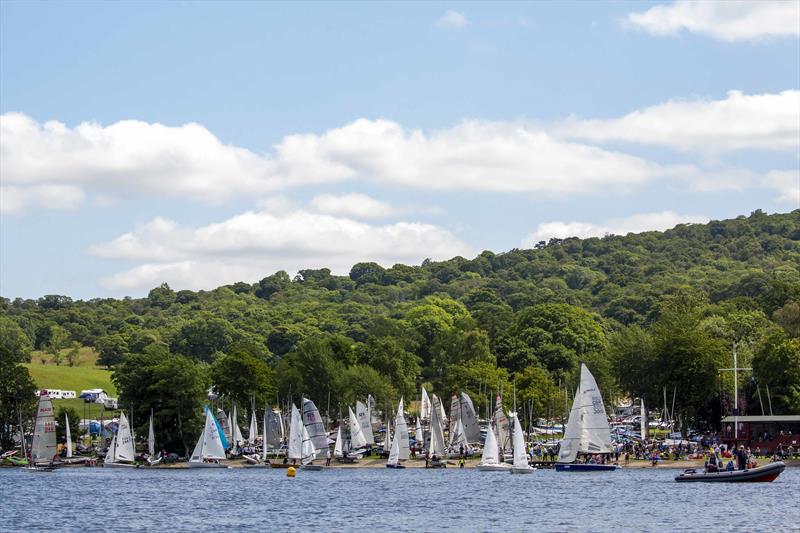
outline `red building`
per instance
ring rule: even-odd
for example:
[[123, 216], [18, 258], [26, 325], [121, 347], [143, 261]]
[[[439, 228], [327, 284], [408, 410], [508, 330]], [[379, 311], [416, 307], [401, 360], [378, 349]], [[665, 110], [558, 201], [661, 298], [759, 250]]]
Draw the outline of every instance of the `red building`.
[[[791, 445], [796, 451], [800, 446], [800, 415], [769, 415], [765, 416], [727, 416], [722, 419], [722, 442], [730, 446], [743, 444], [752, 448], [759, 447], [764, 451], [774, 452], [780, 444], [785, 451]], [[738, 439], [736, 434], [734, 424], [738, 417]]]

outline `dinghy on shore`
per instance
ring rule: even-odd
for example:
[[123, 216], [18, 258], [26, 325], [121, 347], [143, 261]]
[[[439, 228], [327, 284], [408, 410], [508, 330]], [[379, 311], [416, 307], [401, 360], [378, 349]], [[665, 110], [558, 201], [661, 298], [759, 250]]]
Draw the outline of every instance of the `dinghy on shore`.
[[593, 376], [589, 371], [585, 364], [581, 364], [580, 383], [573, 402], [556, 466], [556, 471], [576, 472], [581, 471], [613, 471], [619, 467], [612, 464], [602, 464], [590, 462], [583, 463], [575, 462], [579, 453], [591, 455], [600, 454], [611, 454], [612, 450], [610, 429], [601, 394]]
[[227, 466], [219, 463], [220, 460], [226, 459], [225, 452], [217, 424], [210, 410], [205, 408], [206, 418], [204, 430], [199, 439], [189, 461], [189, 468], [227, 468]]
[[675, 481], [680, 482], [772, 482], [785, 470], [785, 463], [780, 461], [750, 469], [729, 471], [725, 470], [714, 472], [699, 471], [695, 469], [688, 469], [679, 475], [675, 477]]

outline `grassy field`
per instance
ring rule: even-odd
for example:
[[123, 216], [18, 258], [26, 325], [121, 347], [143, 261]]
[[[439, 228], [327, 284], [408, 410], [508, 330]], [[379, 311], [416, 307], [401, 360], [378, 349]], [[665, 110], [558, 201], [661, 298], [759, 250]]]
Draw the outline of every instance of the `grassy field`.
[[[97, 355], [91, 348], [81, 348], [76, 366], [70, 367], [66, 364], [66, 360], [59, 366], [52, 363], [52, 356], [43, 352], [32, 352], [32, 363], [24, 365], [29, 371], [38, 388], [73, 390], [78, 394], [84, 389], [99, 388], [104, 390], [112, 397], [116, 397], [116, 389], [111, 379], [111, 372], [95, 366]], [[70, 399], [68, 400], [54, 400], [54, 405], [56, 409], [60, 407], [70, 407], [74, 409], [82, 416], [86, 413], [86, 418], [98, 418], [102, 407], [100, 404], [86, 403], [81, 399]], [[105, 413], [106, 419], [114, 415], [106, 409]]]

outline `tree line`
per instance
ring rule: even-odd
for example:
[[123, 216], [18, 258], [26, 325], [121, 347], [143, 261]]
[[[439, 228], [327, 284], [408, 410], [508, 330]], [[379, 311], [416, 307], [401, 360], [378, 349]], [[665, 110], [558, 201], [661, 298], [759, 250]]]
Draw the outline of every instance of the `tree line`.
[[[182, 450], [196, 438], [209, 387], [243, 409], [305, 395], [335, 412], [372, 393], [380, 405], [416, 398], [423, 383], [444, 397], [455, 391], [468, 391], [481, 413], [501, 389], [508, 400], [512, 391], [534, 416], [560, 416], [577, 385], [579, 362], [585, 362], [595, 375], [608, 405], [623, 397], [644, 397], [650, 405], [660, 405], [664, 387], [675, 397], [675, 413], [684, 428], [713, 429], [733, 407], [733, 376], [718, 369], [731, 366], [734, 343], [742, 366], [754, 369], [740, 376], [741, 411], [759, 415], [767, 389], [774, 413], [800, 413], [800, 209], [789, 213], [768, 215], [760, 211], [734, 219], [679, 226], [667, 231], [583, 239], [553, 239], [526, 250], [515, 249], [505, 253], [484, 252], [476, 257], [385, 268], [375, 263], [357, 263], [345, 277], [324, 268], [300, 270], [293, 278], [281, 270], [254, 283], [239, 282], [207, 291], [174, 290], [165, 284], [151, 290], [146, 298], [74, 300], [63, 295], [48, 295], [36, 300], [0, 298], [1, 373], [0, 410], [1, 421], [16, 420], [17, 402], [33, 385], [23, 364], [33, 349], [54, 352], [88, 345], [98, 350], [100, 363], [112, 369], [122, 404], [156, 414], [156, 428], [171, 448]], [[139, 416], [137, 434], [144, 434], [147, 419]], [[23, 400], [22, 409], [31, 409], [31, 401]]]

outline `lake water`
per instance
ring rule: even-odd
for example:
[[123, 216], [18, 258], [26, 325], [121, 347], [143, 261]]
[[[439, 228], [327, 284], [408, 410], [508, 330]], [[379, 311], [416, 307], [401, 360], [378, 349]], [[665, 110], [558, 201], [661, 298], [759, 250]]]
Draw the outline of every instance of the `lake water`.
[[767, 531], [771, 532], [800, 531], [800, 469], [790, 467], [773, 483], [739, 484], [680, 484], [672, 481], [678, 470], [625, 469], [607, 473], [560, 473], [544, 469], [525, 476], [453, 468], [442, 470], [335, 469], [321, 472], [299, 472], [294, 480], [286, 477], [284, 470], [256, 469], [200, 470], [138, 470], [65, 467], [53, 473], [34, 473], [8, 468], [0, 469], [0, 531], [77, 531], [81, 530], [194, 531], [504, 531]]

